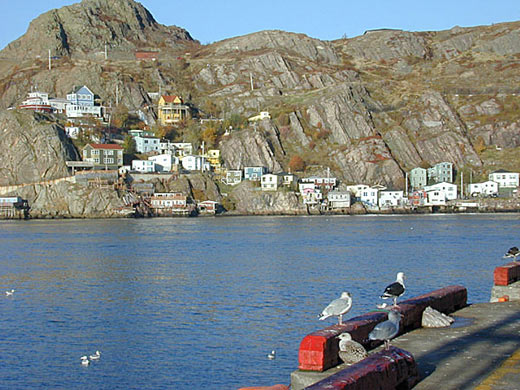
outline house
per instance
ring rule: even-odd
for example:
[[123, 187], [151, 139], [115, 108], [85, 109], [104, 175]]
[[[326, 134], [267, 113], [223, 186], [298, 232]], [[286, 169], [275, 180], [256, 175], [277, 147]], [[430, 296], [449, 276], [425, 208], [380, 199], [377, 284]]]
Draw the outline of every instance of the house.
[[136, 171], [142, 173], [154, 173], [155, 171], [155, 165], [154, 161], [148, 160], [133, 160], [132, 163], [132, 171]]
[[358, 184], [356, 185], [347, 185], [346, 190], [350, 192], [355, 202], [361, 201], [361, 192], [370, 188], [370, 186], [363, 184]]
[[185, 169], [191, 171], [208, 171], [210, 170], [210, 166], [205, 157], [201, 156], [191, 155], [190, 156], [186, 156], [181, 160], [182, 166]]
[[404, 205], [404, 192], [400, 190], [380, 190], [379, 193], [379, 198], [378, 203], [379, 207], [398, 207]]
[[378, 205], [378, 195], [379, 189], [375, 188], [370, 187], [370, 188], [363, 189], [360, 194], [360, 201], [365, 205], [371, 207], [377, 207]]
[[292, 174], [293, 173], [282, 172], [277, 174], [282, 177], [282, 185], [284, 186], [291, 187], [296, 183], [297, 179], [296, 175]]
[[52, 112], [52, 108], [49, 102], [48, 94], [46, 93], [35, 91], [31, 91], [28, 95], [26, 99], [17, 107], [20, 109], [24, 109], [31, 110], [39, 112]]
[[425, 186], [424, 189], [426, 192], [435, 191], [439, 191], [444, 192], [446, 201], [447, 200], [453, 200], [457, 199], [457, 186], [454, 184], [445, 182], [441, 182], [430, 186]]
[[141, 61], [154, 61], [158, 60], [159, 55], [159, 51], [151, 51], [137, 50], [134, 52], [135, 58], [136, 60]]
[[94, 169], [105, 169], [116, 170], [123, 165], [123, 147], [116, 144], [87, 144], [82, 150], [83, 161], [94, 163]]
[[323, 200], [323, 194], [317, 189], [316, 189], [312, 183], [300, 183], [300, 193], [303, 199], [303, 204], [314, 206], [318, 205]]
[[344, 191], [334, 190], [327, 193], [328, 206], [330, 210], [333, 210], [349, 208], [351, 204], [351, 195], [350, 191]]
[[67, 101], [70, 103], [66, 105], [65, 110], [67, 117], [71, 119], [91, 116], [99, 118], [103, 117], [102, 116], [102, 106], [95, 106], [95, 96], [93, 92], [86, 86], [82, 86], [75, 91], [67, 95]]
[[200, 213], [205, 214], [216, 214], [220, 205], [218, 202], [210, 200], [207, 200], [200, 202], [197, 204], [197, 208]]
[[453, 183], [453, 164], [450, 162], [443, 162], [436, 164], [432, 167], [427, 169], [427, 174], [429, 182], [437, 183], [444, 182]]
[[270, 174], [268, 173], [261, 176], [261, 187], [262, 191], [276, 191], [278, 188], [282, 183], [282, 176], [280, 176], [276, 174]]
[[498, 170], [489, 174], [489, 180], [498, 183], [499, 188], [515, 188], [519, 186], [519, 173], [515, 172], [511, 172], [506, 170]]
[[135, 141], [136, 149], [137, 153], [160, 153], [160, 138], [151, 136], [142, 136], [138, 135], [133, 137]]
[[222, 182], [228, 185], [232, 186], [238, 184], [242, 181], [242, 170], [227, 170], [223, 179], [222, 178]]
[[130, 129], [132, 130], [128, 130], [128, 135], [130, 135], [132, 137], [140, 136], [143, 137], [153, 137], [154, 135], [154, 133], [150, 131], [146, 131], [141, 129]]
[[327, 177], [311, 176], [313, 177], [302, 178], [301, 181], [303, 183], [313, 183], [315, 187], [316, 188], [321, 190], [322, 191], [327, 190], [325, 191], [329, 191], [331, 190], [335, 187], [337, 183], [337, 179], [334, 177]]
[[426, 191], [427, 199], [425, 203], [425, 205], [430, 206], [442, 205], [446, 205], [446, 193], [443, 191], [435, 189], [428, 189], [424, 191]]
[[220, 171], [221, 165], [220, 154], [220, 150], [216, 149], [210, 149], [205, 156], [210, 165], [213, 170], [218, 171], [216, 172]]
[[151, 156], [147, 159], [155, 163], [155, 172], [172, 172], [173, 168], [179, 165], [179, 158], [170, 154], [161, 154], [159, 155]]
[[269, 112], [265, 111], [261, 112], [259, 113], [261, 114], [248, 118], [248, 121], [252, 122], [259, 121], [265, 119], [271, 119]]
[[498, 195], [499, 190], [499, 186], [497, 182], [493, 181], [488, 181], [480, 183], [473, 183], [469, 185], [469, 193], [471, 197], [482, 196], [494, 196]]
[[424, 206], [427, 201], [427, 192], [422, 189], [414, 191], [408, 195], [408, 203], [413, 207], [415, 207]]
[[183, 100], [178, 96], [163, 95], [159, 98], [158, 107], [158, 119], [160, 124], [164, 126], [170, 125], [178, 122], [185, 119], [189, 117], [189, 109], [187, 105], [184, 105]]
[[409, 176], [410, 185], [413, 190], [425, 188], [424, 187], [428, 184], [427, 179], [427, 170], [423, 168], [419, 167], [415, 167], [417, 168], [414, 168], [410, 171]]
[[181, 193], [173, 192], [175, 193], [157, 193], [153, 194], [150, 198], [150, 204], [152, 209], [161, 210], [183, 209], [187, 207], [187, 196]]
[[49, 103], [52, 109], [52, 112], [61, 114], [66, 113], [66, 108], [69, 103], [70, 105], [70, 103], [67, 99], [61, 98], [49, 98]]
[[244, 170], [244, 180], [259, 181], [263, 175], [267, 173], [267, 168], [259, 166], [255, 166], [257, 167], [245, 167]]

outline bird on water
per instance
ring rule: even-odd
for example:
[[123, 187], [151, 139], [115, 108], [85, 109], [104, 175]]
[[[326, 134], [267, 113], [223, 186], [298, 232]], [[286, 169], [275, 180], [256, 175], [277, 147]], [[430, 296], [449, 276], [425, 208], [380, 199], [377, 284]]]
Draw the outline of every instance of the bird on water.
[[11, 291], [7, 291], [5, 292], [6, 296], [12, 296], [15, 291], [14, 289], [9, 290]]
[[276, 357], [276, 351], [274, 350], [272, 350], [271, 353], [270, 352], [267, 356], [267, 358], [270, 360], [274, 360]]
[[341, 325], [343, 324], [343, 315], [347, 313], [351, 309], [352, 305], [352, 295], [348, 292], [342, 292], [340, 298], [333, 300], [322, 312], [319, 316], [319, 320], [324, 320], [330, 317], [334, 316], [338, 316], [338, 324]]
[[88, 366], [90, 362], [89, 361], [87, 357], [88, 356], [83, 356], [79, 359], [81, 359], [81, 364], [85, 366]]
[[394, 301], [394, 307], [398, 307], [397, 302], [397, 298], [403, 295], [405, 291], [405, 287], [404, 282], [405, 276], [403, 272], [398, 272], [397, 275], [396, 281], [386, 287], [380, 298], [385, 299], [392, 298]]
[[96, 353], [89, 356], [91, 360], [97, 360], [99, 359], [101, 354], [100, 355], [100, 351], [97, 350]]
[[391, 310], [388, 314], [388, 320], [387, 320], [376, 325], [373, 330], [369, 334], [369, 340], [380, 340], [384, 341], [385, 349], [388, 350], [390, 345], [390, 340], [398, 334], [399, 330], [400, 320], [403, 316], [395, 310]]
[[517, 258], [520, 254], [520, 249], [519, 251], [518, 247], [514, 246], [509, 249], [504, 256], [504, 258], [513, 258], [515, 262]]

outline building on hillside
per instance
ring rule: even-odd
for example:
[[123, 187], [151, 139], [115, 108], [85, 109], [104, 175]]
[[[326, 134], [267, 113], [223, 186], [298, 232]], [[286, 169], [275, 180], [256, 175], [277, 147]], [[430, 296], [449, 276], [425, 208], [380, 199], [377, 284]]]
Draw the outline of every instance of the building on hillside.
[[345, 209], [350, 207], [351, 203], [351, 195], [350, 191], [345, 191], [333, 190], [328, 192], [327, 196], [328, 204], [328, 208], [331, 210]]
[[154, 161], [148, 160], [132, 160], [132, 171], [135, 171], [141, 173], [154, 173], [155, 171], [155, 165]]
[[271, 119], [270, 113], [266, 111], [263, 111], [258, 114], [258, 115], [248, 118], [248, 121], [253, 122], [262, 120], [267, 119]]
[[136, 60], [141, 61], [157, 61], [159, 57], [159, 51], [151, 51], [137, 50], [134, 52], [135, 58]]
[[205, 156], [211, 167], [214, 171], [219, 172], [220, 172], [221, 166], [221, 161], [220, 157], [221, 155], [220, 150], [216, 149], [210, 149]]
[[315, 187], [316, 188], [321, 190], [322, 191], [329, 191], [336, 187], [337, 181], [338, 180], [334, 177], [328, 177], [313, 176], [309, 177], [299, 179], [303, 183], [313, 183]]
[[185, 209], [187, 206], [187, 196], [182, 193], [175, 192], [171, 193], [154, 193], [150, 198], [150, 202], [151, 208], [155, 211], [170, 211], [178, 209]]
[[489, 180], [498, 183], [499, 189], [504, 188], [515, 188], [519, 186], [519, 173], [515, 172], [511, 172], [506, 170], [496, 170], [488, 175]]
[[353, 202], [357, 202], [361, 201], [361, 192], [370, 188], [370, 186], [363, 184], [357, 184], [355, 185], [349, 185], [345, 188], [351, 193], [353, 200]]
[[408, 176], [411, 188], [414, 190], [421, 189], [425, 187], [428, 183], [428, 178], [426, 169], [420, 167], [416, 167], [411, 170]]
[[160, 138], [151, 136], [134, 136], [135, 143], [136, 147], [136, 151], [139, 153], [159, 153], [161, 149], [160, 148]]
[[471, 197], [475, 197], [479, 196], [490, 197], [497, 196], [499, 191], [499, 186], [497, 182], [489, 180], [485, 182], [479, 183], [475, 183], [469, 184], [469, 193]]
[[379, 191], [379, 198], [378, 203], [379, 207], [383, 208], [388, 207], [399, 207], [405, 204], [404, 192], [401, 190], [389, 190], [387, 189]]
[[288, 187], [293, 187], [297, 181], [297, 176], [291, 173], [283, 172], [282, 172], [277, 175], [280, 175], [282, 178], [282, 185]]
[[266, 167], [258, 166], [250, 167], [252, 166], [248, 167], [244, 167], [244, 180], [256, 181], [260, 181], [262, 176], [268, 172]]
[[443, 162], [436, 164], [432, 167], [427, 169], [428, 180], [432, 183], [439, 183], [444, 182], [453, 183], [453, 164], [450, 162]]
[[226, 170], [225, 174], [222, 179], [222, 182], [227, 185], [231, 185], [232, 186], [238, 184], [242, 181], [242, 174], [243, 174], [242, 170], [235, 170], [230, 169]]
[[105, 169], [116, 170], [123, 165], [123, 147], [116, 144], [87, 144], [82, 150], [83, 161], [93, 163], [93, 169]]
[[49, 102], [48, 94], [46, 93], [35, 91], [31, 91], [28, 95], [26, 99], [17, 107], [20, 109], [25, 109], [40, 112], [52, 112], [52, 108]]
[[282, 176], [280, 176], [276, 174], [270, 174], [268, 173], [261, 176], [261, 187], [262, 191], [277, 191], [280, 186], [281, 186], [282, 182]]
[[69, 103], [70, 105], [70, 103], [67, 99], [61, 98], [49, 98], [49, 103], [52, 109], [52, 112], [60, 114], [62, 114], [66, 113], [66, 108]]
[[360, 201], [365, 205], [372, 208], [378, 206], [378, 195], [379, 189], [375, 188], [370, 187], [370, 188], [363, 189], [360, 194]]
[[318, 189], [316, 189], [312, 183], [299, 183], [300, 193], [303, 200], [303, 204], [311, 206], [316, 206], [322, 203], [323, 197], [322, 192]]
[[218, 202], [210, 200], [204, 200], [206, 201], [202, 201], [197, 204], [197, 209], [199, 213], [204, 214], [215, 214], [219, 211], [220, 205]]
[[128, 135], [130, 135], [132, 137], [140, 136], [143, 137], [153, 137], [154, 135], [155, 134], [151, 131], [148, 131], [140, 129], [130, 129], [132, 130], [128, 130]]
[[103, 114], [102, 106], [95, 106], [95, 96], [93, 92], [86, 86], [82, 86], [66, 96], [69, 103], [66, 107], [65, 111], [68, 118], [72, 119], [86, 117], [93, 117], [102, 118]]
[[189, 107], [183, 103], [183, 100], [178, 96], [163, 95], [159, 98], [158, 107], [158, 119], [160, 124], [164, 126], [174, 124], [189, 117]]
[[457, 186], [454, 184], [445, 182], [441, 182], [430, 186], [425, 186], [424, 189], [427, 192], [436, 191], [440, 191], [444, 193], [445, 195], [445, 199], [448, 200], [453, 200], [457, 199]]
[[210, 169], [210, 165], [206, 158], [202, 156], [190, 155], [192, 156], [186, 156], [182, 158], [181, 163], [183, 168], [189, 171], [209, 171]]
[[178, 167], [179, 163], [179, 158], [170, 154], [158, 154], [160, 155], [151, 156], [147, 159], [155, 163], [155, 172], [166, 172], [177, 171], [176, 167]]

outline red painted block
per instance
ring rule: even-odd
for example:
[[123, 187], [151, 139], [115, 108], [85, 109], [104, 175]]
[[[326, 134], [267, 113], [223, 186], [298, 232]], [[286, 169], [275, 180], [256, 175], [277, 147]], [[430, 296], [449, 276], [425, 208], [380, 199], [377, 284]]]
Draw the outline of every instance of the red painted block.
[[277, 385], [269, 386], [251, 387], [247, 387], [241, 388], [238, 390], [289, 390], [289, 387], [285, 385], [279, 384]]
[[[339, 348], [339, 342], [338, 335], [345, 332], [349, 332], [354, 340], [364, 345], [369, 350], [382, 343], [377, 341], [372, 342], [368, 340], [368, 335], [378, 323], [387, 319], [387, 314], [383, 312], [371, 312], [348, 320], [342, 325], [334, 325], [305, 336], [300, 345], [298, 357], [300, 370], [313, 371], [324, 371], [341, 363], [338, 356]], [[447, 315], [467, 305], [467, 289], [462, 286], [449, 286], [399, 303], [400, 311], [402, 315], [400, 334], [421, 327], [422, 312], [429, 306]]]
[[357, 390], [376, 389], [383, 390], [410, 389], [418, 382], [419, 376], [416, 362], [412, 355], [406, 351], [395, 347], [389, 347], [391, 348], [371, 355], [365, 359], [342, 370], [306, 388], [306, 390]]
[[505, 265], [501, 266], [495, 268], [494, 273], [494, 284], [501, 286], [506, 286], [520, 280], [520, 262], [512, 262]]

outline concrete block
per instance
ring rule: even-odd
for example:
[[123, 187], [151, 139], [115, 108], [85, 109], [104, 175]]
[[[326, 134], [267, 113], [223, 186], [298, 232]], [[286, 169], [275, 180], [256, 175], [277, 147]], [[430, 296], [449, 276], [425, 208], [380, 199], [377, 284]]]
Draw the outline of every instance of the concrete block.
[[369, 356], [365, 359], [342, 370], [304, 389], [309, 390], [355, 390], [378, 389], [383, 390], [406, 389], [410, 389], [417, 383], [419, 378], [417, 366], [415, 360], [411, 354], [401, 349], [391, 346], [389, 350], [384, 350]]
[[494, 285], [499, 286], [506, 286], [520, 280], [520, 261], [518, 262], [511, 262], [505, 265], [501, 266], [495, 268], [494, 273]]
[[504, 286], [500, 285], [496, 285], [492, 287], [491, 293], [491, 297], [490, 302], [499, 302], [499, 298], [504, 296], [508, 296], [508, 301], [520, 301], [520, 281]]
[[[348, 332], [352, 335], [352, 339], [360, 343], [368, 350], [382, 343], [368, 341], [368, 335], [378, 323], [387, 319], [387, 314], [383, 312], [371, 312], [348, 320], [342, 325], [337, 324], [305, 336], [300, 345], [298, 357], [300, 370], [309, 371], [324, 371], [341, 363], [339, 359], [339, 341], [337, 337], [340, 333]], [[422, 314], [426, 307], [430, 306], [434, 309], [445, 314], [449, 314], [467, 305], [467, 289], [462, 286], [449, 286], [399, 303], [399, 310], [404, 317], [401, 321], [401, 333], [421, 327]]]

